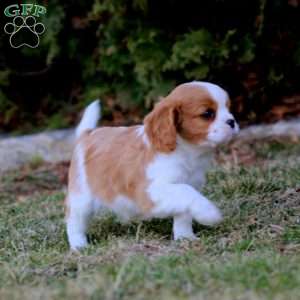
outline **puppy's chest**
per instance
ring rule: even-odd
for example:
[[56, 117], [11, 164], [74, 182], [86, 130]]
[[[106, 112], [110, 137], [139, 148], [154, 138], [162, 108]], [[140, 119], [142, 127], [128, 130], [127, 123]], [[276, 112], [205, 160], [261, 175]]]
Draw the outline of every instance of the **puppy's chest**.
[[178, 155], [167, 156], [169, 157], [163, 156], [159, 157], [149, 166], [147, 174], [150, 180], [155, 183], [182, 183], [189, 184], [198, 189], [205, 183], [206, 177], [206, 170], [210, 167], [211, 163], [211, 156], [199, 157], [190, 157]]
[[199, 160], [199, 161], [195, 160], [192, 164], [187, 165], [183, 165], [181, 168], [183, 182], [192, 186], [196, 188], [197, 189], [201, 188], [205, 183], [206, 181], [206, 173], [208, 168], [210, 164], [210, 162], [206, 161]]

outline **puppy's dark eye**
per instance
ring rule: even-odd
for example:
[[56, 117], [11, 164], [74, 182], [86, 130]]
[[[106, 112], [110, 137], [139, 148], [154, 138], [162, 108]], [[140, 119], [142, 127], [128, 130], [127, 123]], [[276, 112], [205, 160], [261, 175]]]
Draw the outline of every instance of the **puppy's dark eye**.
[[215, 118], [215, 111], [212, 109], [207, 109], [206, 111], [201, 114], [201, 117], [205, 119], [211, 119]]

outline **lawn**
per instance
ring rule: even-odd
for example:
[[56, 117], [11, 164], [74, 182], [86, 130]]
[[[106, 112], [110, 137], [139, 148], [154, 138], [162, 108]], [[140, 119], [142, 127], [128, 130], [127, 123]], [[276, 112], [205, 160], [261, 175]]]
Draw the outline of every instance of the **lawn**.
[[171, 220], [156, 220], [139, 223], [122, 224], [113, 216], [108, 214], [100, 216], [92, 223], [89, 232], [90, 246], [79, 254], [69, 252], [63, 218], [63, 204], [67, 164], [51, 165], [35, 160], [29, 165], [18, 171], [5, 174], [0, 181], [0, 299], [191, 299], [300, 299], [300, 143], [294, 140], [282, 139], [265, 141], [238, 142], [219, 151], [217, 157], [218, 163], [208, 175], [208, 183], [204, 191], [207, 196], [218, 203], [225, 215], [225, 221], [216, 228], [209, 228], [194, 224], [200, 241], [171, 241]]

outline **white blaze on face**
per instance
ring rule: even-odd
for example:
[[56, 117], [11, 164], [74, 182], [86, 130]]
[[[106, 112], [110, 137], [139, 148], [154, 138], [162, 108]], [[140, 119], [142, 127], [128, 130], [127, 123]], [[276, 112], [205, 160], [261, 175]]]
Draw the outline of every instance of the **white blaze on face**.
[[234, 128], [231, 128], [227, 122], [229, 120], [235, 120], [233, 116], [228, 109], [227, 105], [226, 105], [229, 100], [229, 97], [226, 91], [217, 85], [211, 83], [205, 82], [195, 81], [190, 84], [196, 85], [202, 88], [205, 88], [211, 96], [213, 100], [217, 103], [217, 109], [216, 116], [214, 122], [210, 125], [209, 130], [207, 137], [207, 141], [216, 144], [223, 143], [229, 141], [233, 136], [235, 134], [239, 131], [239, 126], [235, 121]]

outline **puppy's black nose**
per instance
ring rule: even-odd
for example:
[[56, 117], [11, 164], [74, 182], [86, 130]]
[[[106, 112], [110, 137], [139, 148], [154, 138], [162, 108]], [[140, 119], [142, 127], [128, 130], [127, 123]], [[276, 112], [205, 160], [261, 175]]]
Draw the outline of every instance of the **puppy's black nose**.
[[229, 119], [225, 122], [233, 129], [235, 126], [235, 120], [233, 119]]

